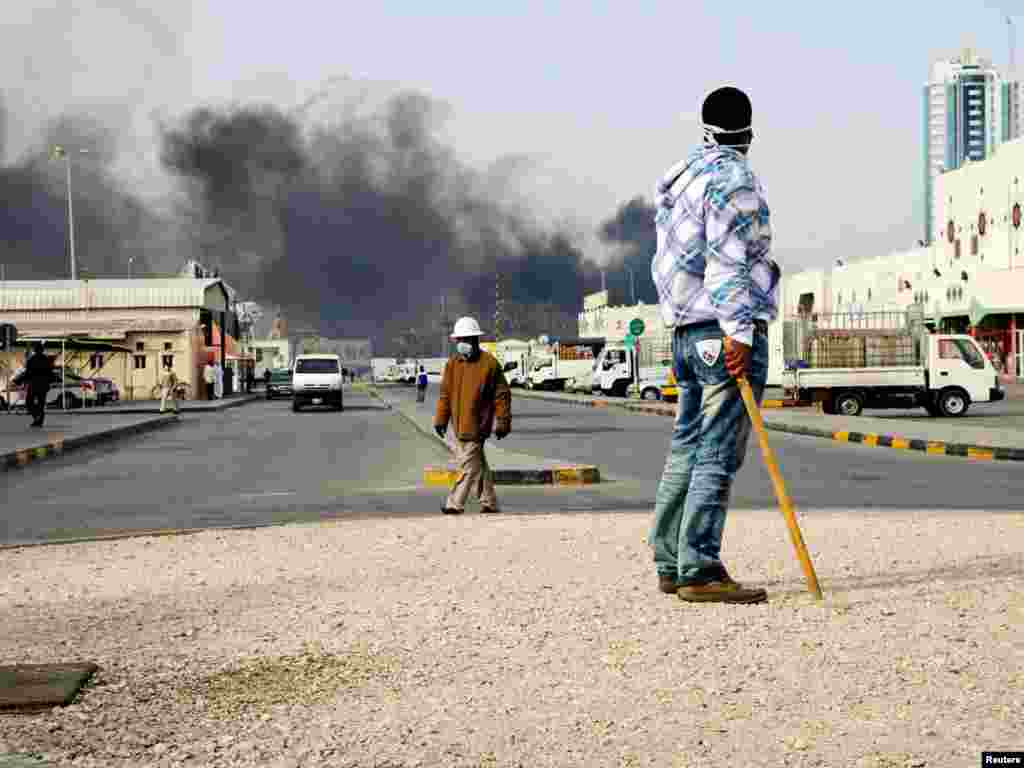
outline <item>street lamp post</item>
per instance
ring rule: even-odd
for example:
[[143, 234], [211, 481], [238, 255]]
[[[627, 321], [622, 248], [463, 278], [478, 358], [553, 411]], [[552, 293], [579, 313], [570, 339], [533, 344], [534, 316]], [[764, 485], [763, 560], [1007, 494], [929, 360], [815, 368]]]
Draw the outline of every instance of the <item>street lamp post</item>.
[[[55, 158], [63, 157], [65, 161], [68, 217], [71, 280], [77, 280], [77, 268], [75, 252], [74, 220], [73, 211], [73, 203], [71, 183], [71, 163], [68, 151], [62, 146], [58, 145], [53, 148], [52, 155]], [[88, 149], [77, 149], [78, 154], [88, 154]]]

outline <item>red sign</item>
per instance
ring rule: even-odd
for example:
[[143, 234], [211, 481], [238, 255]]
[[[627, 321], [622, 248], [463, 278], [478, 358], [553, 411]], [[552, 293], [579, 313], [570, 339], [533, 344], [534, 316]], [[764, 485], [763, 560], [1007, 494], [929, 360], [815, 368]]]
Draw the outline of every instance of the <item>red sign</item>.
[[978, 220], [978, 231], [981, 236], [984, 236], [986, 232], [986, 216], [983, 210], [979, 215]]
[[954, 242], [955, 237], [954, 222], [950, 220], [947, 226], [947, 238], [950, 243]]
[[1014, 205], [1012, 212], [1012, 220], [1014, 228], [1019, 229], [1021, 225], [1022, 215], [1022, 211], [1020, 203]]

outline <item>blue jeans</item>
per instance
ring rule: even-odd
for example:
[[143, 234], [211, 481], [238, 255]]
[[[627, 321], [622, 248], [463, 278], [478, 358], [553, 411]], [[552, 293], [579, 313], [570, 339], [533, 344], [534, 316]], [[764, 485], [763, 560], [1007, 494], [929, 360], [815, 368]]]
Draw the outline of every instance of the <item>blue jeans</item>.
[[[655, 519], [648, 540], [653, 549], [658, 575], [674, 576], [680, 584], [701, 583], [712, 579], [721, 573], [720, 549], [732, 484], [745, 456], [751, 425], [738, 386], [725, 367], [724, 335], [717, 322], [678, 327], [673, 336], [674, 372], [679, 385], [680, 408], [674, 425], [670, 448], [656, 496]], [[751, 369], [748, 376], [756, 401], [761, 404], [767, 377], [768, 345], [766, 336], [757, 331], [754, 336]]]

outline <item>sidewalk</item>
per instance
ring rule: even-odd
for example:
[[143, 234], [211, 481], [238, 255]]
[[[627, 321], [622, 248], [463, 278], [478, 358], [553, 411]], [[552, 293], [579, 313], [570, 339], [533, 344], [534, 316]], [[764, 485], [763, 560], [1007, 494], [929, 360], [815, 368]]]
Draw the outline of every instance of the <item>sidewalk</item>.
[[[179, 408], [182, 413], [217, 412], [251, 403], [265, 398], [265, 393], [260, 391], [246, 394], [234, 394], [218, 400], [185, 400], [179, 401]], [[134, 401], [125, 401], [98, 407], [76, 409], [70, 412], [76, 415], [134, 414], [148, 414], [159, 413], [160, 400], [136, 400]]]
[[144, 416], [133, 414], [107, 412], [84, 418], [74, 413], [66, 413], [59, 411], [48, 411], [42, 429], [30, 428], [31, 416], [19, 413], [0, 413], [0, 472], [21, 468], [33, 461], [49, 458], [80, 448], [113, 439], [145, 432], [179, 423], [180, 418], [173, 415]]
[[[497, 440], [488, 441], [487, 456], [493, 472], [495, 484], [504, 485], [580, 485], [600, 482], [600, 468], [587, 465], [568, 464], [562, 461], [531, 456], [503, 450], [497, 446]], [[441, 440], [433, 430], [433, 412], [428, 403], [405, 402], [399, 397], [388, 397], [379, 390], [371, 387], [370, 394], [380, 399], [427, 437], [442, 443], [451, 451], [447, 441]], [[425, 485], [437, 487], [451, 487], [457, 479], [457, 467], [453, 462], [444, 467], [438, 466], [425, 467], [424, 479]]]
[[[962, 423], [960, 419], [926, 418], [897, 418], [879, 415], [849, 417], [825, 415], [813, 407], [763, 409], [762, 414], [765, 425], [769, 430], [888, 448], [920, 451], [936, 455], [956, 456], [984, 460], [1024, 461], [1024, 393], [1022, 391], [1019, 408], [1001, 418], [998, 426], [980, 426]], [[554, 393], [521, 392], [516, 390], [513, 396], [565, 402], [587, 407], [617, 407], [632, 411], [675, 418], [676, 404], [658, 403], [646, 404], [636, 401]], [[1014, 403], [1014, 396], [1008, 392], [1009, 401]]]
[[657, 592], [647, 537], [650, 513], [519, 514], [358, 520], [0, 550], [0, 610], [5, 620], [3, 664], [93, 662], [100, 668], [71, 705], [0, 719], [0, 751], [42, 753], [48, 764], [114, 767], [259, 765], [528, 766], [539, 768], [621, 768], [625, 766], [977, 766], [982, 749], [1019, 748], [1024, 679], [1019, 665], [1023, 528], [1021, 514], [801, 510], [801, 525], [824, 592], [821, 604], [810, 597], [779, 512], [769, 509], [731, 512], [722, 555], [735, 578], [768, 588], [769, 603], [753, 606], [691, 605]]

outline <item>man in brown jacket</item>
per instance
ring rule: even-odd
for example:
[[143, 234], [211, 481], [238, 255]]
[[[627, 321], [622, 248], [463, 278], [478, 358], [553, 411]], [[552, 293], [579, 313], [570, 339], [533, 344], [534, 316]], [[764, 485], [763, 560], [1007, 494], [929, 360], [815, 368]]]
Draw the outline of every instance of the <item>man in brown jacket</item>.
[[484, 453], [484, 442], [493, 432], [496, 439], [503, 439], [511, 430], [511, 393], [498, 361], [480, 347], [481, 330], [476, 320], [470, 317], [463, 317], [456, 322], [451, 338], [457, 342], [457, 354], [449, 359], [443, 373], [434, 425], [436, 433], [444, 440], [450, 421], [454, 432], [456, 459], [459, 469], [458, 479], [441, 508], [445, 514], [461, 514], [471, 490], [479, 497], [482, 513], [498, 512], [493, 476]]

